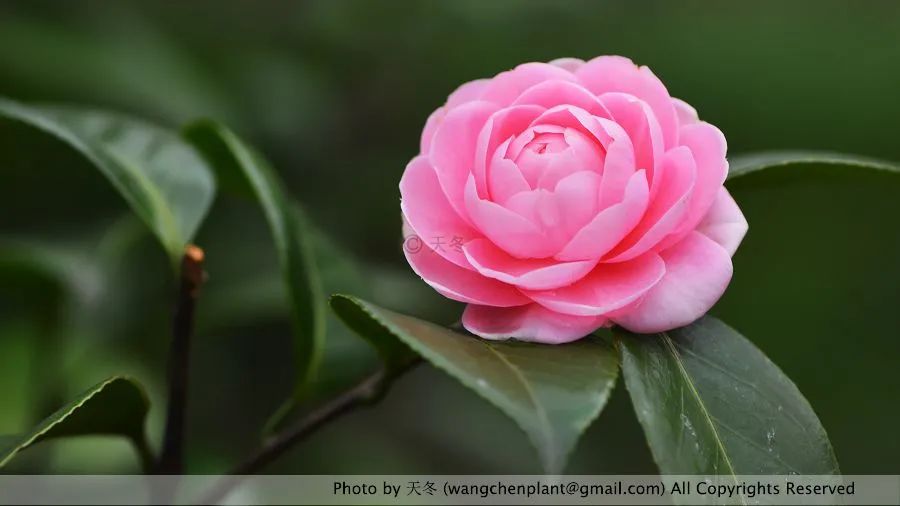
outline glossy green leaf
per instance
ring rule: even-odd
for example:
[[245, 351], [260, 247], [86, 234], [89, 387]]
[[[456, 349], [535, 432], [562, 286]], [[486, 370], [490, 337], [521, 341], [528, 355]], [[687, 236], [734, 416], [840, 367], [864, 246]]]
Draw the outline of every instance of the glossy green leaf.
[[388, 374], [392, 375], [400, 372], [411, 364], [417, 356], [404, 341], [400, 339], [368, 310], [368, 304], [358, 299], [341, 295], [336, 295], [331, 298], [330, 303], [333, 310], [346, 325], [369, 343], [377, 352]]
[[130, 378], [118, 376], [106, 380], [90, 388], [68, 404], [46, 418], [34, 429], [20, 436], [4, 436], [0, 442], [0, 467], [4, 466], [20, 452], [35, 444], [47, 440], [66, 437], [89, 435], [107, 435], [124, 436], [132, 442], [146, 464], [150, 459], [144, 432], [145, 419], [149, 409], [149, 402], [145, 391]]
[[889, 173], [892, 172], [900, 175], [900, 164], [863, 156], [823, 151], [766, 151], [729, 157], [729, 166], [728, 181], [759, 173], [768, 169], [778, 168], [783, 169], [809, 169], [814, 168], [821, 173], [839, 172], [848, 170], [865, 169]]
[[19, 122], [48, 134], [71, 147], [91, 162], [110, 182], [135, 212], [152, 230], [177, 266], [186, 244], [190, 241], [207, 212], [215, 192], [215, 181], [204, 160], [181, 139], [167, 131], [140, 120], [117, 114], [94, 110], [65, 107], [31, 107], [0, 97], [0, 117]]
[[294, 330], [297, 376], [295, 394], [296, 400], [306, 395], [307, 387], [315, 378], [323, 350], [326, 308], [320, 281], [315, 264], [305, 218], [302, 213], [290, 200], [276, 174], [265, 160], [225, 127], [209, 121], [201, 121], [188, 126], [184, 133], [186, 138], [193, 143], [215, 169], [224, 188], [252, 194], [258, 201], [263, 210], [273, 235], [289, 297]]
[[511, 341], [486, 341], [415, 318], [390, 311], [353, 297], [337, 295], [332, 298], [332, 305], [345, 322], [375, 344], [390, 364], [396, 364], [402, 348], [398, 340], [502, 410], [522, 428], [534, 445], [547, 473], [558, 473], [563, 470], [567, 458], [581, 434], [598, 415], [606, 403], [617, 376], [617, 359], [612, 347], [599, 338], [589, 337], [569, 344], [553, 346]]
[[615, 330], [625, 382], [655, 459], [663, 474], [767, 475], [772, 474], [838, 474], [838, 464], [825, 431], [810, 405], [787, 376], [747, 339], [717, 319], [707, 316], [692, 324], [673, 331], [649, 335], [638, 335], [619, 329]]

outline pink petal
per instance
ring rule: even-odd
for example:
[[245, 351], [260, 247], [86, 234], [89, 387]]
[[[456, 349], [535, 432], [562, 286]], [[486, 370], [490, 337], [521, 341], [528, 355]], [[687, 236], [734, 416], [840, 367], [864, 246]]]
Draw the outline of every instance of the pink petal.
[[575, 74], [583, 85], [594, 94], [599, 95], [610, 92], [623, 92], [636, 96], [650, 105], [661, 127], [666, 149], [673, 147], [678, 139], [677, 120], [675, 110], [668, 92], [662, 82], [646, 67], [638, 67], [629, 59], [617, 56], [601, 56], [587, 62], [577, 70]]
[[479, 100], [490, 80], [491, 79], [477, 79], [462, 84], [448, 96], [446, 105], [447, 109], [452, 109], [468, 102]]
[[446, 113], [446, 107], [441, 107], [432, 112], [427, 119], [420, 138], [420, 154], [427, 154], [430, 149], [431, 142], [438, 127], [443, 120]]
[[561, 287], [573, 283], [589, 272], [596, 265], [597, 261], [561, 262], [551, 259], [518, 259], [511, 256], [485, 239], [477, 239], [468, 243], [463, 247], [466, 257], [480, 274], [524, 289], [541, 290]]
[[728, 170], [728, 165], [725, 157], [727, 146], [724, 135], [713, 125], [703, 122], [699, 122], [680, 128], [680, 143], [690, 149], [696, 162], [697, 170], [697, 179], [688, 209], [677, 232], [660, 244], [660, 248], [664, 248], [674, 245], [696, 228], [712, 205], [718, 194], [719, 189], [723, 186]]
[[536, 227], [541, 233], [541, 240], [540, 251], [546, 253], [536, 257], [540, 258], [550, 256], [557, 252], [568, 240], [566, 231], [563, 227], [564, 219], [561, 209], [554, 194], [546, 189], [537, 189], [532, 191], [522, 192], [511, 197], [503, 206], [526, 219]]
[[602, 95], [600, 99], [613, 115], [614, 121], [626, 131], [633, 147], [636, 166], [638, 170], [646, 169], [650, 180], [651, 199], [655, 197], [659, 187], [661, 176], [659, 167], [664, 151], [664, 143], [660, 127], [653, 112], [647, 103], [629, 94], [615, 92]]
[[675, 108], [678, 121], [680, 126], [690, 125], [699, 121], [697, 110], [683, 100], [674, 97], [672, 100]]
[[459, 266], [471, 269], [460, 247], [453, 247], [452, 244], [461, 244], [479, 236], [456, 212], [450, 204], [440, 186], [436, 173], [426, 157], [418, 156], [408, 164], [400, 182], [401, 208], [405, 219], [416, 235], [429, 245], [444, 245], [439, 248], [435, 248], [440, 255]]
[[632, 176], [625, 190], [622, 201], [603, 210], [593, 218], [591, 222], [575, 234], [568, 244], [554, 257], [559, 260], [569, 261], [600, 258], [619, 243], [632, 229], [639, 221], [647, 206], [649, 193], [648, 187], [644, 171], [639, 171]]
[[502, 106], [510, 105], [514, 101], [527, 89], [542, 82], [551, 80], [576, 81], [575, 77], [571, 72], [556, 66], [544, 63], [525, 63], [512, 70], [503, 72], [492, 78], [483, 91], [480, 99], [493, 102]]
[[704, 218], [698, 226], [696, 230], [710, 238], [720, 245], [733, 256], [748, 229], [748, 224], [737, 204], [726, 189], [722, 186], [718, 193], [716, 199]]
[[495, 340], [513, 339], [550, 344], [560, 344], [580, 339], [608, 323], [605, 318], [597, 316], [576, 316], [560, 314], [546, 309], [537, 304], [510, 308], [502, 308], [473, 305], [468, 305], [463, 314], [462, 323], [467, 330], [483, 338]]
[[490, 200], [502, 204], [507, 201], [510, 197], [518, 193], [531, 190], [530, 186], [515, 163], [511, 160], [503, 157], [512, 139], [509, 139], [497, 149], [489, 164], [487, 172], [488, 182], [488, 193]]
[[483, 276], [477, 272], [460, 267], [448, 261], [428, 247], [419, 243], [419, 248], [411, 247], [413, 243], [407, 240], [404, 246], [404, 253], [413, 270], [428, 284], [444, 296], [454, 300], [469, 303], [505, 307], [527, 304], [529, 300], [514, 287], [496, 280]]
[[552, 246], [548, 242], [539, 228], [529, 220], [514, 212], [496, 203], [479, 198], [475, 187], [474, 176], [470, 176], [465, 191], [465, 207], [474, 226], [486, 237], [499, 247], [514, 256], [521, 258], [541, 258], [551, 256], [554, 252]]
[[643, 254], [658, 244], [668, 235], [676, 230], [682, 222], [690, 204], [696, 179], [696, 167], [690, 150], [684, 147], [679, 147], [665, 153], [661, 167], [663, 175], [660, 187], [660, 193], [650, 202], [646, 212], [640, 222], [617, 247], [609, 253], [608, 262], [618, 262], [633, 259]]
[[598, 214], [598, 197], [601, 178], [598, 173], [587, 170], [583, 170], [574, 173], [560, 180], [553, 189], [553, 198], [560, 212], [561, 222], [559, 226], [563, 229], [568, 240], [587, 225]]
[[665, 262], [666, 273], [662, 280], [648, 292], [641, 303], [625, 314], [612, 316], [615, 322], [625, 328], [634, 332], [645, 333], [661, 332], [689, 324], [707, 312], [723, 294], [732, 276], [732, 262], [727, 250], [701, 233], [691, 232], [679, 243], [660, 254]]
[[600, 205], [601, 209], [621, 200], [627, 183], [636, 170], [633, 146], [627, 133], [617, 124], [610, 120], [592, 115], [577, 107], [571, 106], [557, 106], [546, 111], [533, 121], [532, 128], [545, 128], [551, 125], [574, 129], [592, 137], [606, 150], [600, 194]]
[[727, 176], [728, 168], [726, 160], [727, 143], [724, 136], [720, 130], [709, 123], [701, 122], [683, 127], [680, 131], [680, 142], [691, 150], [697, 165], [697, 188], [693, 197], [687, 219], [690, 224], [685, 226], [691, 230], [700, 221], [714, 201]]
[[487, 168], [488, 162], [503, 143], [512, 137], [525, 131], [531, 122], [545, 110], [541, 107], [530, 105], [508, 107], [502, 109], [490, 116], [478, 136], [475, 152], [475, 160], [473, 172], [476, 179], [476, 187], [479, 191], [479, 196], [487, 197]]
[[613, 118], [611, 114], [597, 97], [578, 83], [569, 81], [552, 80], [540, 83], [527, 89], [514, 101], [512, 105], [523, 105], [527, 104], [541, 106], [547, 109], [562, 105], [568, 105], [580, 108], [593, 115], [609, 119]]
[[[552, 191], [560, 181], [576, 173], [590, 170], [589, 167], [594, 164], [588, 159], [580, 158], [577, 152], [572, 148], [568, 148], [562, 152], [558, 153], [553, 156], [547, 156], [548, 164], [538, 173], [532, 173], [532, 177], [536, 178], [535, 187]], [[599, 172], [594, 173], [598, 175], [596, 180], [599, 184]]]
[[561, 57], [548, 62], [550, 65], [554, 65], [574, 73], [579, 67], [585, 63], [582, 59], [571, 57]]
[[460, 216], [466, 217], [463, 201], [466, 182], [474, 167], [476, 143], [480, 132], [488, 119], [497, 109], [496, 105], [481, 101], [473, 101], [462, 105], [448, 112], [434, 134], [430, 147], [429, 159], [437, 174], [442, 188], [450, 203]]
[[546, 308], [562, 313], [583, 316], [595, 316], [604, 315], [635, 301], [659, 282], [666, 272], [665, 264], [659, 256], [652, 252], [644, 256], [626, 263], [610, 264], [600, 264], [589, 274], [573, 284], [559, 289], [543, 291], [523, 291], [523, 293]]

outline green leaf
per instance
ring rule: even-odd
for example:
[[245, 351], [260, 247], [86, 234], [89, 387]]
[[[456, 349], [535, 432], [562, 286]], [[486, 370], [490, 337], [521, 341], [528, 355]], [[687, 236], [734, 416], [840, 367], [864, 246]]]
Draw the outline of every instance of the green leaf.
[[789, 378], [747, 339], [717, 319], [707, 316], [688, 326], [668, 332], [649, 335], [634, 334], [619, 328], [615, 329], [625, 382], [655, 459], [663, 474], [767, 475], [772, 474], [838, 474], [838, 465], [826, 432], [809, 404]]
[[755, 174], [770, 168], [779, 168], [802, 169], [816, 168], [818, 172], [825, 173], [859, 169], [865, 169], [900, 174], [900, 164], [863, 156], [823, 151], [766, 151], [729, 157], [729, 167], [728, 180], [732, 180], [746, 176]]
[[35, 444], [47, 440], [66, 437], [89, 435], [114, 435], [123, 436], [131, 440], [140, 453], [145, 463], [150, 460], [144, 432], [145, 419], [149, 409], [148, 397], [142, 387], [128, 377], [118, 376], [108, 379], [87, 390], [74, 400], [45, 419], [31, 431], [21, 436], [4, 436], [0, 442], [0, 467], [4, 466], [20, 452]]
[[326, 312], [325, 301], [308, 237], [306, 218], [288, 197], [281, 182], [268, 163], [227, 128], [210, 121], [200, 121], [187, 126], [183, 134], [207, 159], [216, 170], [223, 187], [254, 195], [263, 209], [273, 236], [290, 300], [294, 335], [297, 370], [295, 401], [306, 396], [308, 386], [315, 378], [323, 349]]
[[400, 345], [391, 341], [398, 340], [502, 410], [522, 428], [534, 445], [547, 473], [558, 473], [563, 470], [567, 458], [581, 434], [599, 414], [606, 403], [617, 376], [617, 360], [613, 347], [593, 336], [565, 345], [544, 345], [512, 341], [487, 341], [453, 331], [422, 320], [390, 311], [353, 297], [338, 295], [332, 298], [332, 305], [345, 322], [375, 344], [390, 364], [396, 364]]
[[95, 110], [66, 107], [31, 107], [0, 97], [0, 117], [19, 122], [46, 133], [73, 148], [98, 168], [122, 196], [133, 210], [151, 229], [169, 254], [174, 265], [178, 265], [186, 244], [190, 241], [207, 212], [215, 193], [215, 183], [210, 171], [202, 158], [181, 139], [167, 131], [140, 120], [117, 114]]
[[414, 361], [417, 356], [407, 344], [396, 336], [393, 332], [367, 310], [367, 303], [355, 298], [341, 295], [333, 295], [330, 300], [331, 307], [337, 316], [352, 330], [369, 343], [377, 352], [389, 376], [396, 375], [408, 367]]

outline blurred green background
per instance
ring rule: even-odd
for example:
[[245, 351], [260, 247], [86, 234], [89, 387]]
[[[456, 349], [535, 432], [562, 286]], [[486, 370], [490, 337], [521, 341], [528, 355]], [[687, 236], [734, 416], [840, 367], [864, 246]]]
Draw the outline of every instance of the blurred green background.
[[[460, 307], [436, 295], [410, 272], [401, 254], [398, 181], [406, 163], [416, 153], [423, 120], [461, 82], [493, 74], [526, 61], [620, 53], [652, 68], [675, 96], [685, 99], [727, 134], [730, 154], [776, 148], [818, 148], [900, 160], [897, 123], [900, 113], [900, 2], [575, 2], [499, 1], [141, 2], [4, 0], [0, 5], [0, 94], [24, 101], [90, 104], [129, 112], [174, 127], [201, 116], [219, 119], [256, 144], [268, 157], [332, 245], [356, 260], [356, 267], [323, 258], [329, 290], [357, 292], [386, 307], [448, 323], [459, 316]], [[787, 180], [732, 188], [751, 229], [735, 259], [735, 278], [715, 313], [752, 340], [798, 384], [828, 429], [843, 471], [849, 474], [900, 474], [900, 309], [900, 184], [874, 177]], [[162, 426], [162, 387], [173, 287], [164, 253], [100, 175], [69, 150], [19, 126], [0, 121], [0, 434], [19, 432], [80, 391], [112, 373], [129, 372], [149, 386], [155, 404], [149, 427], [157, 439]], [[274, 251], [261, 212], [248, 202], [219, 198], [195, 241], [207, 251], [210, 280], [201, 299], [190, 395], [189, 472], [221, 472], [258, 442], [261, 425], [291, 391], [290, 329]], [[346, 417], [297, 447], [270, 470], [291, 473], [538, 473], [539, 464], [524, 435], [496, 409], [443, 374], [424, 365], [401, 380], [378, 407]], [[567, 471], [574, 473], [652, 473], [655, 469], [624, 390], [619, 384], [608, 407], [584, 437]], [[9, 471], [135, 472], [139, 464], [124, 441], [90, 438], [43, 445], [18, 461]], [[334, 322], [334, 342], [327, 365], [341, 384], [365, 370], [373, 357]]]

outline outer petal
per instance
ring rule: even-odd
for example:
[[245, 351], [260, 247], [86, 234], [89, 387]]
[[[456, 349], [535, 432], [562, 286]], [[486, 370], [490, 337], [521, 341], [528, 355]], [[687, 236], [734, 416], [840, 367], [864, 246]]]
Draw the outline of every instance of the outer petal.
[[552, 259], [518, 259], [511, 256], [485, 239], [477, 239], [464, 245], [463, 249], [468, 260], [482, 275], [508, 283], [524, 289], [539, 290], [556, 288], [568, 285], [578, 280], [592, 270], [597, 263], [597, 259], [591, 260], [571, 262], [559, 262]]
[[466, 216], [463, 204], [466, 182], [474, 167], [476, 141], [488, 118], [498, 109], [496, 105], [481, 101], [473, 101], [449, 111], [437, 129], [430, 145], [429, 159], [435, 169], [442, 188], [450, 203], [461, 217]]
[[427, 154], [430, 149], [431, 142], [438, 127], [446, 114], [446, 107], [441, 107], [432, 112], [427, 119], [420, 138], [420, 154]]
[[713, 125], [703, 122], [699, 122], [680, 128], [680, 142], [691, 150], [697, 166], [697, 179], [687, 212], [676, 232], [659, 245], [662, 250], [678, 242], [689, 233], [694, 230], [710, 208], [724, 182], [728, 172], [728, 166], [725, 156], [727, 147], [724, 135]]
[[615, 122], [623, 128], [630, 138], [634, 152], [636, 166], [638, 170], [643, 169], [647, 171], [650, 182], [651, 199], [655, 197], [662, 179], [662, 170], [661, 163], [664, 151], [664, 140], [659, 124], [651, 108], [646, 102], [626, 93], [614, 92], [602, 95], [600, 99], [612, 114]]
[[546, 309], [537, 304], [510, 308], [502, 308], [472, 305], [467, 306], [463, 314], [462, 321], [464, 327], [471, 332], [485, 339], [499, 340], [512, 338], [524, 341], [538, 342], [548, 344], [561, 344], [579, 339], [589, 334], [607, 323], [605, 318], [598, 316], [576, 316], [560, 314]]
[[567, 105], [578, 107], [594, 115], [612, 120], [612, 115], [595, 95], [576, 82], [556, 80], [542, 82], [525, 90], [513, 103], [513, 105], [537, 105], [548, 109], [556, 106]]
[[404, 253], [413, 270], [428, 284], [443, 295], [453, 300], [469, 303], [503, 307], [521, 305], [531, 302], [514, 287], [496, 280], [485, 277], [478, 273], [458, 266], [446, 260], [427, 246], [424, 246], [412, 252], [408, 247], [404, 247]]
[[420, 139], [420, 154], [429, 154], [432, 139], [438, 127], [449, 110], [465, 103], [477, 100], [486, 85], [489, 81], [488, 79], [478, 79], [462, 84], [453, 92], [449, 96], [446, 104], [433, 112], [428, 118]]
[[576, 81], [575, 76], [569, 71], [554, 65], [543, 63], [525, 63], [509, 71], [503, 72], [492, 78], [483, 91], [480, 99], [493, 102], [499, 105], [504, 106], [511, 104], [523, 92], [529, 88], [544, 81], [553, 80]]
[[729, 252], [711, 239], [697, 232], [691, 232], [681, 242], [661, 253], [666, 265], [666, 275], [646, 295], [641, 303], [628, 313], [612, 316], [614, 321], [623, 327], [634, 332], [645, 333], [661, 332], [689, 324], [707, 312], [723, 294], [732, 276], [732, 265]]
[[633, 302], [646, 293], [659, 282], [666, 272], [666, 268], [662, 259], [653, 252], [629, 262], [614, 264], [600, 264], [590, 274], [573, 284], [556, 290], [536, 291], [523, 291], [527, 296], [548, 309], [562, 313], [583, 316], [596, 316], [608, 314]]
[[490, 80], [491, 79], [477, 79], [462, 84], [449, 95], [446, 105], [447, 109], [452, 109], [468, 102], [479, 100]]
[[564, 57], [558, 58], [547, 63], [554, 65], [567, 70], [574, 73], [577, 69], [585, 63], [582, 59], [571, 57]]
[[684, 147], [678, 147], [666, 153], [661, 166], [663, 174], [659, 193], [650, 203], [646, 213], [640, 222], [618, 246], [610, 252], [608, 262], [626, 261], [641, 255], [658, 244], [669, 234], [677, 231], [687, 211], [696, 181], [696, 166], [690, 151]]
[[720, 245], [733, 256], [748, 229], [748, 224], [743, 214], [725, 187], [719, 189], [716, 199], [707, 214], [698, 226], [696, 230], [710, 238]]
[[622, 92], [631, 94], [647, 102], [653, 110], [662, 130], [666, 149], [673, 147], [678, 139], [677, 121], [676, 114], [671, 98], [662, 82], [646, 67], [638, 67], [629, 59], [617, 56], [601, 56], [588, 61], [576, 71], [576, 75], [581, 83], [592, 92], [598, 95], [609, 92]]
[[699, 122], [697, 110], [686, 102], [677, 98], [673, 98], [673, 103], [680, 126], [683, 126]]
[[405, 220], [420, 239], [428, 244], [443, 244], [437, 251], [440, 255], [459, 266], [471, 269], [461, 249], [452, 247], [452, 243], [464, 243], [481, 236], [460, 217], [448, 201], [440, 186], [436, 173], [426, 157], [420, 156], [413, 159], [407, 166], [400, 183], [401, 207]]

